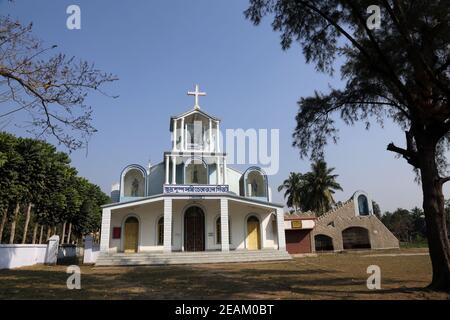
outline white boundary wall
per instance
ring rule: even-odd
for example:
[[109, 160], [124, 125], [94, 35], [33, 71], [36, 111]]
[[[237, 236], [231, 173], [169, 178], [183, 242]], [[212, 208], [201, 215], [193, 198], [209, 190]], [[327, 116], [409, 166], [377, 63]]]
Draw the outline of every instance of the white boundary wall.
[[49, 239], [48, 244], [0, 244], [0, 269], [10, 269], [39, 264], [55, 264], [57, 256], [59, 238], [58, 236], [54, 236]]
[[11, 244], [13, 245], [0, 245], [0, 269], [9, 269], [32, 265], [41, 263], [45, 263], [45, 261], [47, 250], [47, 245], [45, 245]]

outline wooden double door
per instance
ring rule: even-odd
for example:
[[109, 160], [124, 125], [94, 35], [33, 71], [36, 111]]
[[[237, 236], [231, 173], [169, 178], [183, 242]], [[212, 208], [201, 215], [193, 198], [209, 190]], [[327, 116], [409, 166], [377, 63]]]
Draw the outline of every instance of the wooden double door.
[[205, 251], [205, 217], [204, 213], [202, 209], [196, 206], [192, 206], [185, 211], [184, 222], [184, 251]]

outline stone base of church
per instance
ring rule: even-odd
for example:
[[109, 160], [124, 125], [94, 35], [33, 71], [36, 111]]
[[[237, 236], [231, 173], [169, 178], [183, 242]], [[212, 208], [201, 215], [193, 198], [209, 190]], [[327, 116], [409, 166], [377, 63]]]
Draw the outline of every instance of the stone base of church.
[[218, 263], [233, 263], [256, 262], [279, 261], [291, 260], [293, 258], [284, 250], [264, 249], [255, 251], [243, 250], [232, 250], [228, 252], [214, 251], [192, 252], [176, 252], [166, 253], [162, 252], [125, 254], [127, 253], [101, 253], [97, 259], [96, 266], [125, 266], [148, 265], [168, 265]]

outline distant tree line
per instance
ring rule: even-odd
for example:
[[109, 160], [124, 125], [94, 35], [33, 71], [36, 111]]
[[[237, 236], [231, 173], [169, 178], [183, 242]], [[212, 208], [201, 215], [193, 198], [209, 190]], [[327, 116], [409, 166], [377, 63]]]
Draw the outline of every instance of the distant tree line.
[[0, 243], [44, 243], [52, 234], [59, 234], [61, 243], [72, 243], [84, 235], [92, 233], [95, 235], [99, 233], [101, 218], [101, 205], [108, 203], [110, 199], [101, 189], [84, 178], [77, 176], [77, 170], [70, 165], [70, 158], [66, 153], [58, 152], [54, 146], [40, 140], [18, 137], [0, 131]]
[[[386, 226], [401, 242], [414, 243], [426, 243], [426, 225], [424, 211], [420, 208], [416, 207], [410, 210], [399, 208], [392, 212], [386, 212], [382, 215], [377, 215]], [[446, 200], [445, 205], [447, 230], [450, 230], [450, 200]]]

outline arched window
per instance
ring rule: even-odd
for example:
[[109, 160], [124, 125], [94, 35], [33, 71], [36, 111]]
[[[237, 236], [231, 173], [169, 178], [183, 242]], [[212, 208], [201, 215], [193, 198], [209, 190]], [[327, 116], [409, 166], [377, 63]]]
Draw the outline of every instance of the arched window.
[[164, 243], [164, 217], [162, 217], [158, 220], [157, 229], [157, 245], [163, 245]]
[[127, 171], [124, 177], [124, 196], [127, 197], [143, 197], [145, 193], [145, 179], [143, 173], [139, 170], [134, 168]]
[[365, 216], [369, 215], [369, 209], [368, 200], [366, 196], [364, 195], [359, 195], [358, 198], [358, 203], [359, 215]]
[[186, 165], [185, 172], [185, 183], [188, 184], [208, 184], [208, 171], [206, 166], [203, 161], [196, 159], [194, 159]]
[[[217, 244], [221, 244], [221, 217], [218, 217], [216, 220], [216, 242]], [[229, 228], [228, 227], [229, 240], [229, 244], [231, 244], [231, 227], [230, 220], [228, 220], [228, 224]]]

